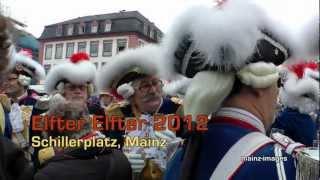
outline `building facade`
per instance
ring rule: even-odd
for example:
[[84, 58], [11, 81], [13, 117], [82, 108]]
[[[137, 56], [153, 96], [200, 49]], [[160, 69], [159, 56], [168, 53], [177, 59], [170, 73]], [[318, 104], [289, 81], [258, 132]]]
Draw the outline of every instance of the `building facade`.
[[96, 66], [98, 70], [111, 59], [112, 56], [127, 48], [134, 48], [149, 43], [157, 43], [162, 36], [162, 31], [137, 11], [121, 11], [117, 13], [106, 14], [82, 17], [46, 26], [39, 40], [40, 41], [39, 56], [40, 61], [48, 72], [53, 66], [69, 59], [72, 54], [76, 52], [85, 52], [89, 54], [91, 60]]

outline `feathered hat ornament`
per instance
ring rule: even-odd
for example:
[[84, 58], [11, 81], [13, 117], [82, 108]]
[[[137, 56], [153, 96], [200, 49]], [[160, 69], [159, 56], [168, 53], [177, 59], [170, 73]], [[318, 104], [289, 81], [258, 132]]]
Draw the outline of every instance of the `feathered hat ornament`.
[[83, 52], [79, 52], [72, 55], [69, 62], [62, 63], [55, 66], [50, 70], [47, 76], [45, 83], [45, 88], [47, 92], [47, 93], [51, 93], [55, 91], [63, 91], [64, 85], [66, 82], [78, 85], [87, 84], [89, 84], [91, 88], [89, 93], [92, 94], [97, 94], [98, 92], [97, 84], [96, 79], [96, 69], [95, 65], [91, 62], [90, 62], [88, 54]]
[[305, 62], [305, 60], [298, 63], [283, 66], [281, 70], [282, 72], [282, 76], [283, 86], [280, 90], [280, 98], [281, 102], [285, 107], [289, 107], [297, 109], [302, 113], [308, 114], [315, 111], [315, 110], [319, 109], [319, 98], [320, 92], [319, 85], [320, 87], [319, 80], [319, 63], [315, 61], [309, 61]]

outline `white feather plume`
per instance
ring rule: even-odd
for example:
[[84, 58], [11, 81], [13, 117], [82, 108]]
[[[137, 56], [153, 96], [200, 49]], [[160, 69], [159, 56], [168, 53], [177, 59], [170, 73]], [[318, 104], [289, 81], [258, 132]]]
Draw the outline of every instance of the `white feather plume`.
[[[261, 39], [262, 35], [259, 29], [262, 25], [261, 24], [264, 15], [258, 7], [246, 1], [238, 0], [234, 0], [232, 3], [226, 2], [224, 6], [220, 8], [216, 7], [197, 6], [189, 9], [180, 16], [179, 16], [169, 32], [165, 37], [161, 45], [165, 54], [163, 60], [164, 62], [162, 75], [166, 78], [175, 75], [175, 72], [173, 64], [175, 60], [174, 52], [177, 48], [178, 44], [182, 40], [184, 35], [189, 34], [194, 42], [195, 44], [195, 49], [199, 49], [207, 56], [207, 60], [206, 64], [225, 65], [231, 65], [235, 67], [241, 67], [253, 53], [258, 39]], [[221, 57], [219, 57], [219, 52], [222, 46], [226, 46], [234, 51], [234, 56], [227, 61], [222, 61]]]
[[23, 64], [30, 67], [35, 68], [35, 77], [32, 77], [38, 80], [42, 80], [44, 79], [46, 74], [45, 75], [45, 71], [43, 67], [43, 66], [34, 60], [30, 58], [19, 53], [13, 52], [13, 58], [15, 59], [15, 63], [18, 64]]
[[45, 83], [45, 88], [46, 92], [50, 94], [55, 91], [58, 90], [56, 86], [58, 85], [57, 83], [62, 80], [66, 80], [74, 84], [78, 85], [88, 83], [92, 83], [95, 87], [96, 92], [92, 93], [97, 93], [96, 72], [96, 68], [94, 64], [88, 61], [82, 61], [75, 64], [70, 62], [62, 63], [56, 66], [50, 70], [46, 78]]
[[180, 94], [184, 95], [186, 93], [187, 89], [191, 83], [192, 80], [189, 78], [182, 77], [181, 79], [173, 81], [164, 85], [163, 90], [164, 93], [168, 95], [175, 96], [178, 94]]
[[117, 88], [117, 93], [123, 97], [123, 98], [127, 99], [133, 95], [135, 91], [134, 92], [134, 88], [131, 85], [131, 83], [125, 83], [121, 85]]
[[104, 66], [102, 68], [98, 75], [99, 89], [104, 90], [111, 88], [114, 82], [118, 79], [118, 80], [128, 72], [136, 67], [138, 67], [147, 74], [154, 75], [158, 74], [158, 68], [157, 64], [161, 54], [161, 52], [158, 46], [150, 44], [136, 49], [129, 49], [124, 51], [120, 53], [114, 57]]
[[282, 104], [286, 107], [295, 108], [293, 109], [298, 109], [299, 112], [305, 114], [309, 114], [318, 110], [319, 110], [319, 102], [315, 102], [315, 101], [309, 98], [304, 97], [300, 96], [294, 96], [291, 94], [290, 94], [282, 88], [281, 88], [279, 93], [280, 97], [281, 104]]

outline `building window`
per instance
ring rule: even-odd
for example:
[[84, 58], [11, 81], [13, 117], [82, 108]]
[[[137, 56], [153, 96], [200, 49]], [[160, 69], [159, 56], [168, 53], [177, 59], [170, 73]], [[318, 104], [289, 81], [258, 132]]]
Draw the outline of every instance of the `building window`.
[[97, 21], [93, 21], [91, 25], [91, 33], [97, 33], [98, 29], [98, 22]]
[[105, 23], [105, 27], [104, 32], [110, 32], [111, 31], [112, 21], [110, 20], [106, 20]]
[[118, 39], [117, 42], [117, 53], [126, 49], [127, 45], [127, 40], [125, 39]]
[[112, 44], [113, 46], [112, 40], [104, 40], [103, 43], [103, 56], [106, 57], [112, 56]]
[[68, 27], [67, 35], [73, 35], [74, 24], [73, 26], [73, 24], [69, 24]]
[[144, 24], [143, 29], [144, 34], [147, 35], [148, 27], [146, 24]]
[[56, 31], [56, 36], [62, 36], [63, 30], [63, 29], [62, 25], [58, 25]]
[[147, 28], [147, 34], [146, 35], [150, 37], [151, 27], [149, 25]]
[[45, 64], [44, 67], [46, 74], [48, 73], [51, 68], [51, 65], [49, 64]]
[[66, 58], [72, 57], [71, 56], [74, 52], [74, 43], [67, 43], [66, 52]]
[[45, 48], [45, 59], [47, 60], [52, 59], [52, 51], [53, 45], [49, 44], [51, 45], [46, 45]]
[[55, 59], [62, 59], [63, 44], [61, 42], [60, 44], [56, 44], [55, 53]]
[[86, 42], [79, 42], [78, 45], [78, 52], [86, 52]]
[[90, 44], [90, 56], [93, 57], [97, 57], [98, 55], [99, 41], [91, 41]]
[[157, 37], [158, 39], [157, 31], [158, 30], [154, 30], [154, 34], [153, 39], [157, 41], [158, 40]]
[[154, 30], [152, 28], [150, 31], [150, 38], [154, 38]]
[[79, 33], [80, 34], [84, 34], [85, 32], [85, 23], [83, 22], [81, 22], [79, 26], [79, 31], [78, 29]]

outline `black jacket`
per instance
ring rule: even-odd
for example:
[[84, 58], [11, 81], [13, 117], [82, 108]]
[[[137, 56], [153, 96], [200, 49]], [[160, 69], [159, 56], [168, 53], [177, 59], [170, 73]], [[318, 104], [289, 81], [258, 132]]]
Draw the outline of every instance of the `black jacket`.
[[28, 160], [25, 159], [24, 152], [8, 139], [0, 135], [0, 180], [32, 180], [33, 172], [33, 168], [31, 164]]
[[34, 178], [36, 180], [131, 180], [132, 176], [132, 171], [129, 162], [123, 153], [119, 150], [113, 149], [106, 152], [97, 151], [89, 150], [81, 152], [75, 152], [71, 155], [72, 154], [65, 154], [57, 155], [48, 161], [44, 167], [37, 172]]

